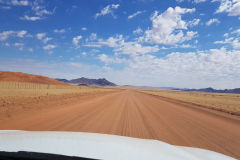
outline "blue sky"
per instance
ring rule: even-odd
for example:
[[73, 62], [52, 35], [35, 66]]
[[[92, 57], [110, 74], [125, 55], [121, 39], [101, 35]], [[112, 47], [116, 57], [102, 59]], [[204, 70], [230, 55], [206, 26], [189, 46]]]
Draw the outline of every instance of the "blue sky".
[[201, 88], [210, 86], [216, 88], [231, 88], [240, 87], [240, 0], [171, 0], [167, 1], [151, 0], [131, 0], [127, 1], [121, 0], [37, 0], [0, 0], [0, 70], [11, 71], [17, 71], [48, 76], [54, 78], [65, 78], [69, 79], [82, 77], [97, 78], [104, 77], [115, 83], [122, 85], [126, 84], [135, 85], [163, 87]]

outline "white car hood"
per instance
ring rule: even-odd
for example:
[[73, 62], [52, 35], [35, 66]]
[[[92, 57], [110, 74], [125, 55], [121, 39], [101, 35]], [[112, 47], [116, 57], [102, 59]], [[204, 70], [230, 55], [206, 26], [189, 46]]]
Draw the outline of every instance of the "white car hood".
[[26, 151], [48, 153], [65, 155], [70, 156], [76, 156], [90, 158], [109, 160], [152, 160], [156, 159], [169, 160], [233, 160], [233, 158], [227, 156], [222, 154], [207, 150], [203, 149], [189, 147], [177, 146], [171, 145], [162, 141], [145, 139], [133, 138], [121, 136], [103, 134], [80, 132], [70, 132], [36, 131], [28, 131], [2, 130], [0, 133], [0, 151], [14, 152], [21, 151]]

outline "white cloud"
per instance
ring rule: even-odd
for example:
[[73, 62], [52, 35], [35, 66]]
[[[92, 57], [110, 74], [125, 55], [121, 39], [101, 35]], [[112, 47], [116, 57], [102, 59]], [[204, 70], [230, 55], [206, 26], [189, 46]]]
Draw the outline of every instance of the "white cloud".
[[10, 1], [7, 1], [3, 2], [5, 1], [0, 1], [0, 3], [1, 3], [9, 5], [18, 6], [29, 6], [30, 4], [30, 2], [26, 0], [8, 0]]
[[96, 13], [95, 18], [97, 18], [101, 16], [104, 16], [109, 14], [113, 16], [113, 18], [117, 18], [116, 17], [114, 14], [113, 9], [117, 9], [120, 5], [118, 4], [111, 4], [113, 5], [108, 5], [104, 8], [98, 13]]
[[227, 33], [226, 33], [222, 36], [227, 37], [230, 35]]
[[[133, 74], [136, 80], [132, 79], [132, 84], [150, 85], [159, 86], [166, 86], [194, 88], [210, 87], [222, 88], [226, 88], [239, 87], [240, 77], [240, 51], [235, 50], [231, 51], [227, 51], [224, 47], [220, 49], [212, 49], [208, 51], [190, 52], [185, 53], [175, 52], [172, 53], [163, 58], [159, 58], [148, 54], [136, 56], [129, 62], [129, 66], [123, 72], [128, 75]], [[144, 73], [148, 73], [147, 75]]]
[[84, 56], [86, 56], [88, 54], [85, 52], [80, 53]]
[[235, 34], [240, 35], [240, 29], [239, 29], [232, 31], [231, 34]]
[[31, 17], [27, 15], [23, 16], [25, 17], [20, 17], [21, 20], [34, 21], [41, 20], [42, 18], [38, 16], [33, 16]]
[[[125, 41], [122, 35], [117, 35], [113, 37], [110, 37], [107, 39], [106, 40], [102, 39], [98, 39], [98, 41], [96, 42], [88, 43], [87, 45], [90, 47], [96, 47], [106, 46], [112, 48], [115, 52], [119, 52], [121, 54], [133, 55], [140, 54], [153, 53], [159, 51], [159, 50], [158, 46], [144, 46], [140, 44], [137, 42], [125, 42]], [[86, 46], [85, 44], [84, 46]]]
[[100, 39], [98, 40], [97, 44], [102, 45], [104, 45], [110, 47], [117, 47], [121, 46], [124, 42], [123, 36], [122, 35], [118, 35], [115, 37], [110, 37], [106, 40]]
[[208, 0], [194, 0], [193, 2], [195, 3], [199, 3], [207, 1]]
[[17, 47], [23, 47], [24, 45], [24, 43], [14, 43], [14, 46]]
[[46, 35], [46, 33], [40, 33], [36, 34], [37, 39], [42, 40]]
[[0, 33], [0, 41], [4, 41], [4, 40], [8, 39], [9, 36], [15, 33], [13, 32], [15, 31], [2, 31], [4, 32]]
[[216, 11], [216, 13], [221, 13], [223, 12], [228, 13], [228, 16], [240, 16], [240, 0], [212, 0], [212, 2], [220, 1], [218, 2], [220, 2], [220, 6], [219, 7]]
[[91, 33], [90, 37], [88, 38], [91, 40], [96, 40], [97, 38], [97, 34], [95, 33]]
[[18, 37], [23, 38], [27, 33], [27, 31], [25, 30], [21, 30], [23, 31], [19, 31], [17, 34]]
[[36, 16], [42, 17], [48, 15], [52, 15], [53, 14], [55, 9], [52, 10], [54, 11], [51, 11], [47, 10], [45, 6], [39, 4], [43, 2], [41, 1], [34, 1], [31, 6], [32, 11], [34, 11]]
[[37, 6], [35, 9], [34, 7], [35, 13], [36, 15], [42, 17], [44, 15], [51, 15], [54, 13], [45, 9], [39, 9]]
[[65, 33], [67, 31], [64, 29], [56, 29], [55, 28], [54, 33]]
[[47, 34], [45, 33], [39, 33], [37, 34], [36, 35], [36, 36], [38, 40], [43, 40], [41, 41], [45, 44], [49, 41], [53, 39], [50, 37], [46, 37]]
[[43, 43], [45, 44], [49, 41], [53, 39], [49, 37], [47, 37], [43, 39]]
[[218, 24], [221, 22], [217, 19], [215, 18], [211, 19], [205, 23], [207, 24], [205, 25], [209, 26], [215, 23]]
[[227, 38], [223, 41], [215, 41], [214, 44], [229, 44], [235, 49], [240, 49], [240, 43], [239, 38], [229, 37], [231, 38]]
[[138, 15], [139, 15], [145, 12], [146, 11], [138, 11], [128, 16], [128, 19], [131, 19], [137, 16]]
[[84, 31], [86, 31], [88, 29], [85, 27], [80, 28]]
[[11, 36], [15, 36], [20, 38], [24, 38], [27, 33], [27, 31], [25, 30], [18, 31], [14, 31], [10, 30], [11, 31], [4, 31], [0, 33], [0, 41], [4, 41], [10, 37]]
[[72, 39], [72, 43], [77, 47], [75, 48], [79, 48], [79, 44], [78, 44], [80, 39], [82, 39], [82, 36], [80, 35], [78, 36], [77, 36]]
[[137, 29], [133, 31], [133, 34], [139, 34], [143, 33], [143, 31], [139, 26]]
[[188, 13], [190, 13], [195, 12], [195, 8], [191, 9], [183, 8], [177, 6], [176, 8], [169, 7], [166, 11], [159, 15], [157, 11], [155, 11], [153, 15], [151, 17], [152, 24], [152, 28], [148, 30], [145, 31], [145, 41], [151, 43], [159, 44], [174, 45], [174, 44], [183, 42], [187, 40], [191, 40], [191, 39], [198, 34], [196, 33], [198, 32], [188, 31], [184, 34], [183, 30], [187, 30], [188, 24], [188, 23], [183, 20], [182, 21], [181, 15]]
[[191, 26], [195, 26], [199, 24], [200, 20], [201, 19], [193, 19], [193, 20], [188, 22], [188, 25]]
[[160, 50], [158, 46], [143, 46], [140, 44], [136, 42], [127, 42], [123, 43], [123, 45], [115, 49], [114, 50], [114, 51], [119, 52], [121, 52], [123, 54], [133, 55], [142, 54], [151, 53], [158, 52]]
[[49, 50], [53, 49], [57, 47], [58, 46], [50, 44], [43, 47], [44, 50]]
[[102, 45], [94, 43], [89, 43], [82, 45], [86, 47], [91, 47], [98, 48], [102, 47]]
[[[202, 88], [207, 87], [222, 88], [237, 88], [240, 84], [240, 51], [236, 50], [227, 50], [224, 48], [219, 49], [213, 49], [204, 51], [190, 52], [182, 52], [184, 53], [176, 52], [171, 53], [167, 56], [161, 57], [146, 54], [133, 56], [125, 62], [126, 65], [121, 69], [116, 69], [112, 68], [112, 70], [105, 72], [101, 67], [94, 65], [89, 65], [73, 62], [52, 62], [52, 63], [26, 59], [11, 59], [7, 60], [0, 59], [0, 68], [3, 70], [19, 71], [27, 73], [38, 74], [44, 73], [45, 76], [56, 78], [66, 78], [70, 79], [77, 78], [81, 75], [85, 77], [95, 78], [98, 77], [104, 77], [115, 83], [122, 85], [126, 84], [152, 86], [160, 87], [163, 86], [168, 86], [186, 88]], [[107, 58], [116, 58], [111, 56]]]
[[13, 5], [14, 6], [18, 6], [29, 7], [34, 13], [34, 15], [32, 16], [26, 15], [22, 17], [19, 18], [22, 20], [35, 21], [40, 20], [46, 17], [43, 16], [52, 15], [54, 12], [55, 8], [51, 11], [47, 10], [45, 6], [41, 5], [43, 2], [44, 1], [40, 1], [34, 0], [36, 1], [22, 0], [4, 0], [6, 1], [1, 0], [0, 3], [6, 5], [6, 6], [0, 8], [7, 9], [11, 9]]
[[13, 46], [18, 47], [19, 50], [22, 51], [24, 46], [24, 43], [19, 43], [17, 42], [13, 44]]
[[183, 48], [196, 48], [196, 46], [193, 46], [189, 44], [183, 44], [179, 46], [176, 47]]
[[125, 59], [121, 59], [117, 57], [113, 58], [114, 57], [109, 57], [108, 55], [104, 54], [100, 54], [98, 57], [98, 59], [102, 62], [106, 63], [107, 64], [112, 63], [116, 64], [118, 63], [122, 63], [126, 60]]

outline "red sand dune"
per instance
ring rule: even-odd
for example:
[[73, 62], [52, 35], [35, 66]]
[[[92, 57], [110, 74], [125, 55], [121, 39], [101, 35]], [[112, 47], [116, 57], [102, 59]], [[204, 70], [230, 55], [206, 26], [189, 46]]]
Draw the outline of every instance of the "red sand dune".
[[21, 82], [38, 83], [44, 84], [61, 85], [67, 85], [66, 83], [58, 81], [54, 79], [43, 76], [37, 75], [28, 74], [20, 72], [12, 72], [4, 71], [0, 71], [0, 81], [6, 81]]

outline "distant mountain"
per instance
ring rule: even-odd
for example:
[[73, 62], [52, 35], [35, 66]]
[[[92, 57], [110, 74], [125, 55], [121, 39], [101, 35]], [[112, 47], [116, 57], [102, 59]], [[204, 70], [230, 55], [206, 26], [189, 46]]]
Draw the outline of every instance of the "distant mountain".
[[69, 80], [65, 79], [56, 79], [56, 80], [68, 83], [77, 84], [91, 85], [106, 86], [115, 86], [117, 85], [109, 81], [104, 78], [100, 79], [90, 79], [83, 77], [81, 77], [81, 78]]
[[176, 90], [191, 91], [205, 92], [218, 93], [233, 93], [240, 94], [240, 88], [230, 89], [219, 90], [211, 88], [210, 86], [209, 88], [195, 89], [174, 89]]

